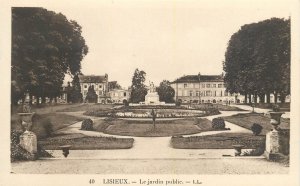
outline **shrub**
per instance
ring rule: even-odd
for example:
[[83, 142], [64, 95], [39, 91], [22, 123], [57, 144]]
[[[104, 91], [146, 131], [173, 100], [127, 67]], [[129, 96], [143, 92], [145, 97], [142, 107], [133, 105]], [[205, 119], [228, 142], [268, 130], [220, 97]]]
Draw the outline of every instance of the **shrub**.
[[50, 137], [52, 134], [54, 130], [53, 131], [53, 126], [49, 118], [47, 118], [41, 121], [41, 125], [42, 125], [45, 131], [46, 137]]
[[182, 103], [179, 99], [178, 101], [176, 101], [175, 105], [177, 106], [181, 106], [181, 102]]
[[259, 135], [261, 132], [263, 128], [262, 126], [256, 123], [254, 123], [251, 127], [251, 129], [254, 135]]
[[275, 112], [279, 112], [280, 110], [280, 106], [278, 104], [274, 104], [272, 107], [272, 110]]
[[83, 130], [92, 131], [93, 129], [93, 121], [90, 119], [86, 119], [84, 120], [83, 121], [81, 126], [81, 130]]
[[225, 122], [223, 118], [219, 117], [218, 118], [214, 118], [212, 121], [212, 128], [215, 129], [225, 129]]
[[127, 100], [123, 100], [123, 102], [124, 106], [128, 107], [129, 106], [129, 102]]

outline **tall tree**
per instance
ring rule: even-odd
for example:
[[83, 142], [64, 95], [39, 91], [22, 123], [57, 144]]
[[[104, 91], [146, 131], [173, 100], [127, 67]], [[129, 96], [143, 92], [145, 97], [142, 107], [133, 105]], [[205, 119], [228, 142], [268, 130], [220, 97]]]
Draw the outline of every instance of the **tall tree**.
[[73, 76], [80, 72], [81, 66], [81, 61], [88, 51], [84, 38], [81, 35], [81, 27], [74, 21], [70, 21], [63, 15], [41, 8], [12, 8], [12, 82], [14, 82], [12, 93], [17, 91], [21, 93], [12, 95], [12, 102], [14, 103], [22, 97], [26, 91], [37, 98], [41, 97], [44, 102], [46, 97], [52, 98], [60, 95], [63, 81], [65, 74], [68, 73]]
[[75, 75], [72, 82], [71, 96], [71, 99], [73, 103], [79, 103], [83, 101], [83, 96], [81, 92], [81, 88], [78, 75]]
[[250, 96], [249, 95], [259, 96], [261, 101], [264, 101], [265, 94], [267, 98], [266, 102], [270, 102], [270, 95], [272, 92], [275, 96], [279, 93], [283, 97], [290, 93], [290, 24], [290, 20], [286, 20], [277, 18], [273, 18], [267, 20], [242, 26], [240, 30], [232, 36], [229, 42], [225, 56], [225, 60], [223, 64], [223, 68], [226, 73], [224, 78], [228, 91], [232, 93], [239, 93]]
[[147, 91], [146, 87], [144, 83], [145, 82], [146, 74], [143, 70], [136, 69], [133, 76], [132, 80], [131, 91], [131, 96], [130, 101], [134, 103], [138, 103], [144, 101], [145, 101], [145, 97], [147, 93]]
[[174, 103], [175, 90], [171, 87], [171, 83], [167, 80], [163, 80], [160, 84], [158, 88], [157, 86], [157, 90], [159, 97], [160, 101], [163, 101], [167, 103]]

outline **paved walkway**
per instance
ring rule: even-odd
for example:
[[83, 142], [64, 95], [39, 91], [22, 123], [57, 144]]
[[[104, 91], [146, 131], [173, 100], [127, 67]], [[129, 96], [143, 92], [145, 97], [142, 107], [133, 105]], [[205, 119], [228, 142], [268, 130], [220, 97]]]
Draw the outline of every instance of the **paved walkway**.
[[[256, 108], [255, 106], [254, 110], [255, 112], [260, 113], [269, 114], [267, 113], [273, 110], [271, 109]], [[251, 106], [247, 105], [232, 105], [239, 108], [240, 108], [244, 110], [251, 111], [252, 113], [253, 108]], [[290, 112], [286, 112], [281, 116], [284, 118], [290, 118]]]

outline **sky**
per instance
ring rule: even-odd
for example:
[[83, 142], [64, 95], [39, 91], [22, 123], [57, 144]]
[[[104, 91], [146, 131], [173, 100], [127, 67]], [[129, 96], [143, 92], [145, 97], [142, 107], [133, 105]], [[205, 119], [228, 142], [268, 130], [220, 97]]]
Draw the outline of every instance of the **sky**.
[[290, 16], [290, 6], [284, 1], [236, 1], [232, 0], [226, 1], [125, 1], [104, 1], [98, 2], [91, 0], [83, 4], [79, 2], [68, 4], [67, 2], [53, 5], [49, 4], [42, 7], [56, 12], [60, 12], [65, 15], [69, 19], [77, 21], [82, 27], [82, 34], [89, 48], [89, 52], [82, 61], [82, 72], [86, 75], [103, 75], [107, 73], [109, 77], [109, 81], [118, 81], [122, 87], [126, 87], [130, 86], [134, 70], [137, 68], [146, 72], [147, 84], [152, 80], [156, 86], [164, 79], [171, 81], [184, 75], [198, 74], [199, 72], [204, 75], [214, 75], [222, 73], [222, 62], [225, 58], [226, 48], [232, 34], [238, 31], [242, 25], [261, 21], [272, 17], [287, 18]]

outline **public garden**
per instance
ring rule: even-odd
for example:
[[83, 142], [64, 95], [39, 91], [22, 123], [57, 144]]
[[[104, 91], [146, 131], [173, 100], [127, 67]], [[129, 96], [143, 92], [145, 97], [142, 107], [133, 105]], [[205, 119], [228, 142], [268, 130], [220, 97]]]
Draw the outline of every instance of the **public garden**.
[[[253, 173], [257, 174], [266, 173], [288, 173], [289, 159], [288, 153], [275, 160], [267, 160], [263, 154], [265, 150], [266, 134], [273, 128], [270, 122], [269, 109], [255, 108], [255, 114], [252, 107], [245, 105], [237, 105], [225, 106], [213, 105], [202, 107], [189, 108], [185, 106], [175, 107], [173, 113], [196, 109], [203, 116], [167, 117], [162, 115], [157, 118], [154, 126], [153, 118], [141, 115], [126, 117], [116, 115], [117, 112], [124, 112], [134, 109], [129, 106], [93, 104], [67, 104], [63, 105], [50, 105], [39, 108], [31, 108], [34, 113], [32, 131], [37, 135], [38, 149], [38, 157], [34, 157], [12, 144], [12, 172], [17, 173], [84, 173], [119, 173], [183, 173], [187, 172], [200, 173], [229, 173], [236, 174]], [[20, 120], [17, 112], [18, 108], [14, 108], [12, 119], [12, 131], [16, 131], [20, 135], [22, 130]], [[289, 129], [289, 114], [284, 114], [279, 128]], [[210, 166], [212, 165], [220, 168], [219, 170], [205, 169], [198, 169], [196, 165]], [[242, 145], [241, 154], [236, 157], [234, 146]], [[65, 157], [61, 148], [69, 144], [69, 154]], [[253, 122], [263, 127], [258, 131], [252, 130]], [[168, 114], [170, 109], [158, 107], [160, 112]], [[142, 170], [132, 168], [133, 161], [135, 165], [145, 166]], [[259, 169], [255, 168], [255, 164], [266, 165], [266, 168]], [[145, 108], [138, 108], [146, 113], [156, 106], [150, 106], [150, 110]], [[63, 170], [54, 168], [58, 164], [64, 165]], [[86, 166], [91, 166], [92, 161], [96, 164], [88, 171]], [[159, 165], [149, 166], [154, 163], [159, 161]], [[247, 166], [239, 166], [239, 162]], [[74, 165], [78, 165], [79, 169], [75, 169]], [[102, 116], [108, 113], [113, 113], [106, 116]], [[185, 170], [190, 166], [191, 170]]]

